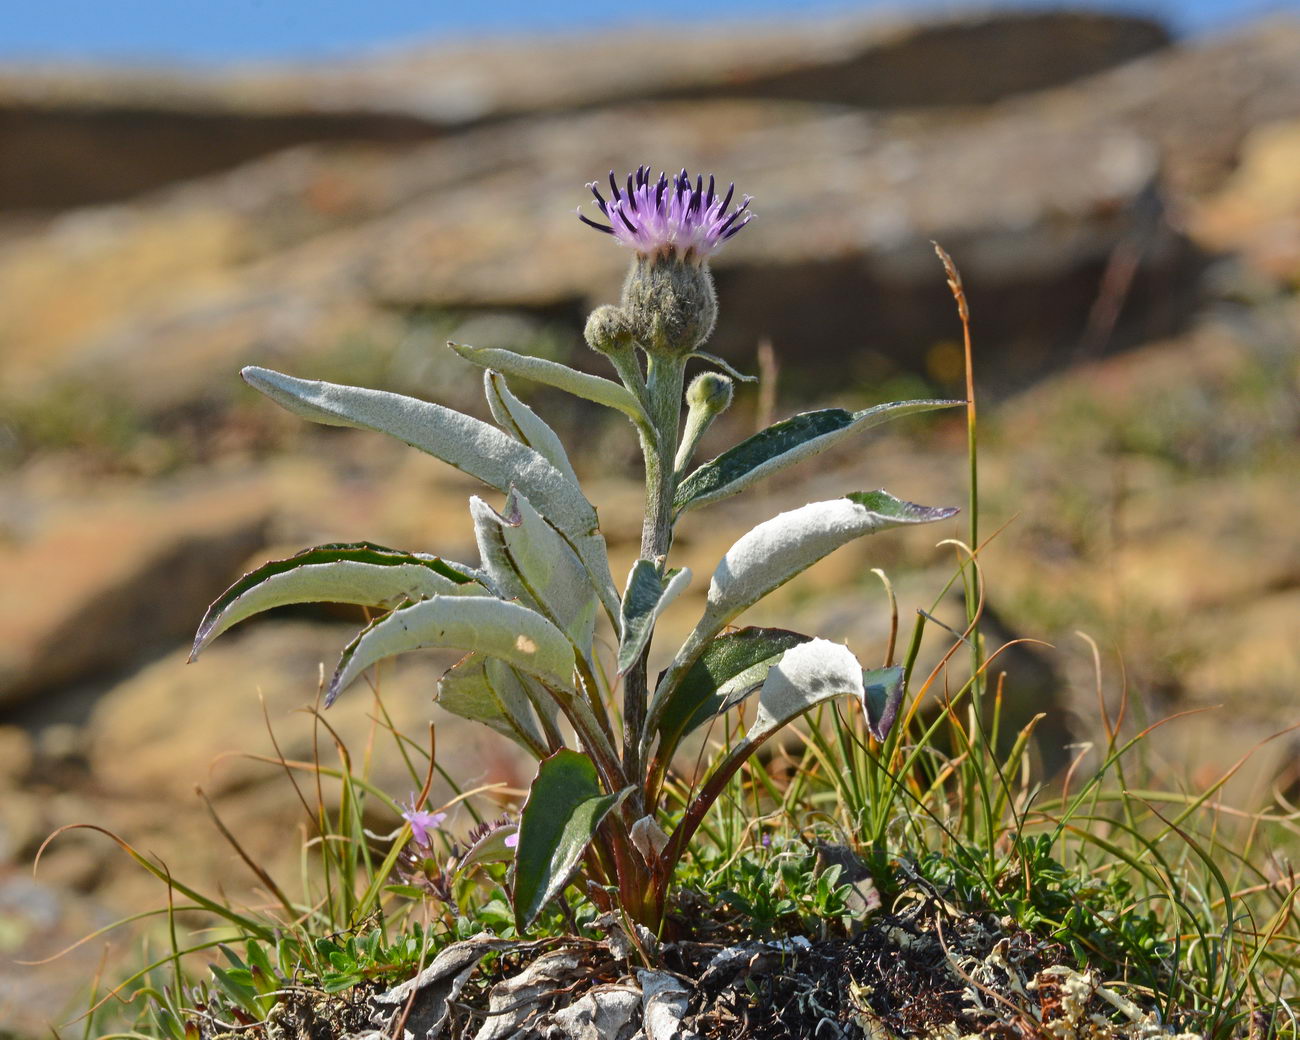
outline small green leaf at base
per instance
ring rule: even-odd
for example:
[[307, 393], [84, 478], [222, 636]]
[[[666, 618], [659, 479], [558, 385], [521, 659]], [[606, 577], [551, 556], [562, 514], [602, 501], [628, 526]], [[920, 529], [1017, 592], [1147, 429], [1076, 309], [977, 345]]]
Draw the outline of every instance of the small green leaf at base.
[[602, 793], [595, 764], [587, 755], [564, 748], [541, 762], [522, 813], [515, 859], [514, 909], [518, 931], [523, 932], [549, 902], [562, 892], [603, 820], [633, 788], [610, 794]]

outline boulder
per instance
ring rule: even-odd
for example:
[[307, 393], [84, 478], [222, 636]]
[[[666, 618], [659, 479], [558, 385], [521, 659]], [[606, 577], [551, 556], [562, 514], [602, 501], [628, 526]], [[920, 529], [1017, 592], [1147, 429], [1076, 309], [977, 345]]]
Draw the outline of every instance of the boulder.
[[8, 579], [0, 591], [0, 705], [6, 706], [69, 684], [99, 679], [131, 665], [188, 634], [212, 596], [235, 576], [239, 564], [264, 540], [270, 514], [265, 485], [253, 480], [231, 480], [130, 492], [94, 503], [42, 510], [40, 501], [25, 502], [24, 529], [14, 531], [12, 540], [0, 546], [0, 563]]

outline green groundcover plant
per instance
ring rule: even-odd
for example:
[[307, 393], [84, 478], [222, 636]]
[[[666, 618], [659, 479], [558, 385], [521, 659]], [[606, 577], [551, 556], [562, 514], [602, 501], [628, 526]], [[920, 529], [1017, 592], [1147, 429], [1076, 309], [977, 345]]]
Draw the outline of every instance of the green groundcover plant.
[[[276, 606], [325, 601], [362, 605], [383, 612], [347, 645], [328, 684], [327, 706], [376, 662], [419, 648], [453, 648], [467, 655], [441, 679], [436, 698], [444, 709], [503, 733], [539, 762], [519, 822], [488, 829], [461, 861], [511, 860], [514, 923], [522, 933], [574, 879], [597, 906], [657, 932], [678, 865], [708, 812], [744, 763], [786, 724], [836, 697], [856, 699], [874, 737], [882, 741], [895, 721], [904, 686], [901, 667], [865, 670], [846, 646], [783, 628], [730, 628], [737, 616], [808, 567], [852, 540], [893, 527], [941, 521], [957, 511], [903, 502], [882, 490], [856, 491], [780, 514], [755, 526], [727, 551], [710, 576], [705, 611], [662, 674], [652, 679], [646, 666], [657, 619], [693, 577], [669, 564], [676, 521], [889, 420], [961, 403], [932, 399], [883, 404], [856, 413], [834, 408], [802, 413], [768, 427], [707, 462], [693, 462], [699, 439], [732, 399], [736, 371], [701, 349], [716, 323], [717, 303], [707, 260], [751, 220], [750, 203], [686, 173], [655, 178], [642, 166], [621, 185], [610, 173], [610, 199], [589, 184], [604, 222], [580, 217], [633, 252], [620, 304], [599, 307], [586, 322], [586, 342], [610, 361], [619, 381], [503, 349], [450, 344], [459, 355], [484, 370], [484, 391], [496, 426], [427, 401], [369, 389], [312, 381], [250, 366], [244, 380], [290, 411], [314, 422], [383, 432], [457, 467], [505, 496], [499, 507], [475, 496], [469, 502], [480, 559], [476, 566], [365, 543], [323, 545], [266, 565], [239, 580], [211, 606], [196, 636], [194, 654], [239, 621]], [[644, 455], [646, 496], [640, 553], [620, 591], [612, 576], [598, 519], [555, 432], [510, 390], [513, 377], [543, 383], [620, 412], [635, 428]], [[669, 814], [664, 780], [684, 738], [752, 696], [757, 701], [752, 723], [708, 774], [680, 813]], [[611, 626], [617, 648], [614, 661], [601, 660], [596, 634], [602, 622]], [[432, 822], [413, 804], [406, 815], [420, 837]], [[709, 366], [686, 386], [686, 365], [694, 358]]]

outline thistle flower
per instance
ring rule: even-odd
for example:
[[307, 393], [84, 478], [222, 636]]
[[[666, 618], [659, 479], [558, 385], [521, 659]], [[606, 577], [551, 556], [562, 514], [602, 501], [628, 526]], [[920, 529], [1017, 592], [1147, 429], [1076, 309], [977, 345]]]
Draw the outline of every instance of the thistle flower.
[[446, 813], [436, 813], [417, 809], [414, 797], [409, 808], [400, 814], [411, 825], [412, 839], [418, 847], [427, 849], [431, 847], [432, 840], [430, 832], [437, 829], [446, 818]]
[[715, 190], [715, 178], [710, 175], [706, 189], [703, 176], [698, 176], [693, 184], [685, 168], [670, 180], [662, 171], [657, 180], [651, 181], [649, 166], [642, 166], [628, 177], [623, 191], [610, 170], [609, 182], [612, 198], [606, 201], [595, 181], [587, 185], [608, 224], [592, 220], [578, 211], [579, 219], [593, 228], [611, 235], [643, 256], [675, 255], [702, 263], [725, 242], [739, 232], [754, 216], [748, 210], [752, 198], [743, 195], [740, 205], [731, 212], [727, 212], [734, 194], [734, 183], [722, 197]]

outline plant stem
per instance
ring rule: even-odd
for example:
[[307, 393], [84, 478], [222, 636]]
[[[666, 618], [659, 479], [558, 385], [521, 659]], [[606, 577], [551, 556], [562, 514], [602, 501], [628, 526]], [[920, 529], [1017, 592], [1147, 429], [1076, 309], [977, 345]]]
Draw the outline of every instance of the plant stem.
[[[653, 562], [661, 562], [668, 552], [672, 535], [672, 503], [675, 487], [673, 467], [680, 424], [686, 358], [652, 355], [647, 360], [647, 391], [650, 419], [656, 435], [654, 444], [646, 437], [642, 437], [646, 471], [646, 497], [640, 557]], [[647, 648], [624, 678], [624, 770], [629, 777], [640, 776], [640, 758], [647, 703]], [[633, 797], [640, 802], [640, 793]]]

